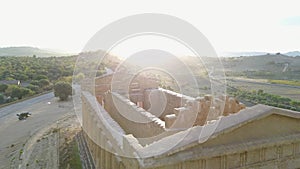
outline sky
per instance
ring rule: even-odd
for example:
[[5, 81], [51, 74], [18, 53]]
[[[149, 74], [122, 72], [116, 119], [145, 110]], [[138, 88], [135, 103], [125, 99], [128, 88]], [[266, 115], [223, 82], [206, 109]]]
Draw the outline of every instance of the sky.
[[[250, 51], [273, 52], [283, 52], [300, 50], [300, 12], [298, 2], [291, 0], [280, 1], [256, 0], [228, 0], [224, 1], [218, 0], [203, 1], [193, 0], [188, 1], [178, 0], [134, 0], [118, 1], [112, 0], [108, 1], [44, 0], [28, 0], [24, 1], [20, 0], [0, 0], [0, 47], [19, 46], [29, 46], [52, 49], [57, 49], [66, 52], [76, 53], [81, 51], [90, 38], [98, 31], [105, 26], [117, 20], [127, 16], [143, 13], [160, 13], [175, 16], [184, 20], [192, 24], [205, 35], [218, 53], [223, 52], [245, 52]], [[131, 39], [132, 43], [124, 43], [123, 46], [134, 48], [134, 46], [143, 43], [137, 43], [142, 39]], [[116, 47], [115, 52], [120, 55], [124, 54], [124, 47]], [[175, 48], [177, 54], [183, 54], [186, 49]], [[165, 48], [162, 43], [149, 43], [148, 47], [155, 47], [160, 44]], [[170, 50], [174, 49], [174, 45], [166, 50]], [[146, 36], [143, 41], [149, 41]], [[168, 43], [172, 46], [172, 41]], [[150, 37], [152, 40], [157, 38]]]

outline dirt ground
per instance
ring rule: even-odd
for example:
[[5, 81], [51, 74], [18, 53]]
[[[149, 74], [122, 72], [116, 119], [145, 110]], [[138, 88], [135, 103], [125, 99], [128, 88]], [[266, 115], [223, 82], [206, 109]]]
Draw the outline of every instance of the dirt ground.
[[27, 157], [23, 158], [22, 168], [35, 169], [44, 169], [63, 168], [67, 168], [69, 162], [71, 157], [69, 150], [69, 144], [74, 142], [76, 147], [77, 146], [74, 138], [77, 133], [81, 130], [80, 125], [76, 120], [76, 116], [70, 115], [60, 120], [55, 124], [49, 127], [48, 131], [43, 131], [39, 132], [43, 135], [38, 134], [30, 140], [26, 146], [29, 150], [27, 153]]

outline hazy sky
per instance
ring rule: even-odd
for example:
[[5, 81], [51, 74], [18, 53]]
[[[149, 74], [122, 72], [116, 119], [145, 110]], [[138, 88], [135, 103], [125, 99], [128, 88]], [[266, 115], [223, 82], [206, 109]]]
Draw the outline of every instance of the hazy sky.
[[104, 26], [116, 20], [126, 16], [142, 13], [161, 13], [176, 16], [189, 22], [198, 28], [209, 40], [215, 48], [217, 52], [228, 51], [251, 51], [282, 52], [296, 50], [300, 50], [300, 17], [299, 2], [290, 0], [274, 1], [251, 0], [247, 1], [241, 0], [223, 0], [196, 1], [154, 0], [148, 1], [144, 0], [108, 1], [103, 2], [99, 1], [75, 1], [51, 0], [47, 1], [35, 0], [28, 0], [24, 1], [20, 0], [0, 0], [0, 18], [1, 22], [0, 31], [0, 47], [15, 46], [33, 46], [43, 48], [47, 48], [58, 49], [69, 52], [80, 52], [88, 40], [99, 30]]

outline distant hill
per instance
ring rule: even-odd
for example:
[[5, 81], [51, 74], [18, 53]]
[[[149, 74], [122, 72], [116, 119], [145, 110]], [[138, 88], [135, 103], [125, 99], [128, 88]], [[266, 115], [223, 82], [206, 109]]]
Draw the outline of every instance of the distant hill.
[[[220, 56], [225, 57], [232, 57], [247, 56], [256, 56], [269, 55], [273, 55], [277, 53], [258, 52], [224, 52], [220, 54]], [[282, 53], [283, 55], [295, 57], [296, 56], [300, 56], [300, 52], [298, 51], [290, 51], [292, 52]]]
[[300, 80], [300, 57], [293, 57], [282, 54], [269, 54], [265, 55], [246, 57], [228, 57], [222, 58], [222, 62], [226, 72], [236, 76], [245, 76], [254, 78], [281, 79], [295, 79]]
[[[198, 73], [202, 70], [215, 70], [225, 71], [226, 76], [232, 76], [253, 78], [266, 79], [279, 79], [300, 80], [300, 57], [293, 57], [282, 54], [276, 53], [278, 54], [268, 54], [255, 56], [223, 57], [219, 58], [220, 60], [216, 58], [210, 57], [202, 57], [200, 61], [204, 64], [205, 62], [205, 67], [201, 66], [201, 64], [197, 64], [198, 62], [196, 57], [187, 56], [183, 58], [185, 62], [191, 69], [195, 70], [199, 69]], [[215, 67], [219, 64], [215, 64], [221, 60], [222, 67]], [[174, 66], [174, 69], [181, 69]]]
[[220, 54], [220, 56], [225, 57], [232, 57], [247, 56], [253, 56], [264, 55], [268, 53], [266, 52], [224, 52]]
[[37, 57], [43, 57], [60, 56], [67, 56], [72, 54], [69, 54], [58, 52], [51, 50], [41, 49], [33, 47], [6, 47], [4, 48], [0, 48], [0, 56], [31, 56], [35, 55]]
[[297, 57], [295, 56], [300, 56], [300, 51], [293, 51], [285, 53], [284, 52], [285, 55], [290, 56]]

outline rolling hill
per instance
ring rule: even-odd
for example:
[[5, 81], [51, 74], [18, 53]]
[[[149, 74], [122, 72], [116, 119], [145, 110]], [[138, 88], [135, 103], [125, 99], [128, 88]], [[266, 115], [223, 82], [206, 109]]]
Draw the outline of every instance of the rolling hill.
[[0, 56], [32, 56], [34, 55], [38, 57], [43, 57], [60, 56], [67, 56], [72, 54], [68, 54], [55, 51], [51, 50], [41, 49], [33, 47], [6, 47], [4, 48], [0, 48]]
[[223, 58], [222, 61], [226, 72], [231, 75], [238, 76], [244, 76], [254, 78], [278, 79], [287, 79], [300, 80], [300, 57], [291, 57], [286, 55], [280, 54], [267, 54], [269, 55], [264, 55], [248, 57], [239, 57]]
[[[220, 56], [225, 57], [232, 57], [247, 56], [253, 56], [268, 55], [274, 55], [275, 53], [259, 52], [224, 52], [220, 54]], [[293, 57], [300, 56], [300, 51], [289, 51], [291, 52], [281, 53], [284, 55]]]

